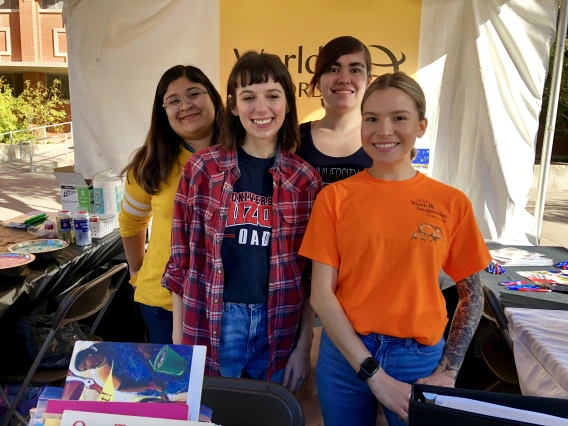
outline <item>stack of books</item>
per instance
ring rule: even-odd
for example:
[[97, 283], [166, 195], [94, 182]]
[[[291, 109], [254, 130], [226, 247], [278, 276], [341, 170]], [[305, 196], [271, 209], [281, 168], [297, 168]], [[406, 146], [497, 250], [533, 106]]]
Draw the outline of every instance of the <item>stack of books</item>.
[[126, 426], [193, 426], [211, 422], [212, 411], [200, 404], [205, 362], [206, 346], [171, 345], [76, 341], [62, 395], [53, 392], [46, 392], [53, 397], [41, 397], [37, 407], [32, 413], [31, 426], [114, 426], [118, 424]]

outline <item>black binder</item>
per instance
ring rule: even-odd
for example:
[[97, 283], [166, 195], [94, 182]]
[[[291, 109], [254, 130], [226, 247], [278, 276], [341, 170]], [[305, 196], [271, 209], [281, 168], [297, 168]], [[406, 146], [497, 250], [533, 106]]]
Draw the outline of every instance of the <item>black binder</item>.
[[410, 402], [408, 425], [415, 426], [448, 425], [471, 426], [523, 425], [533, 425], [529, 423], [509, 420], [433, 405], [424, 394], [431, 394], [466, 398], [483, 402], [490, 403], [523, 410], [535, 412], [568, 419], [568, 401], [564, 399], [559, 399], [535, 397], [468, 390], [422, 385], [413, 385]]

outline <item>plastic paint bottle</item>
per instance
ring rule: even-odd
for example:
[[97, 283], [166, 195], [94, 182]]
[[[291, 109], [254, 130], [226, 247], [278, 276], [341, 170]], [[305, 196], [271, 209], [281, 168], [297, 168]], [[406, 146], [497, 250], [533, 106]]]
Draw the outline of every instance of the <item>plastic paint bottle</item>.
[[57, 233], [58, 239], [65, 241], [71, 245], [74, 241], [73, 222], [70, 211], [66, 210], [62, 210], [57, 213], [56, 219]]
[[92, 238], [89, 219], [89, 213], [84, 211], [80, 211], [74, 214], [74, 220], [75, 242], [77, 246], [87, 246], [92, 244]]

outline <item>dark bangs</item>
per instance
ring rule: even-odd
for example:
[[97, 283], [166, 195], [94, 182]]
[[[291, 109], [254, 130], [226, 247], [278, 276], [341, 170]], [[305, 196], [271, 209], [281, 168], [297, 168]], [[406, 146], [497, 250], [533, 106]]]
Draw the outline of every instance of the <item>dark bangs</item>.
[[237, 87], [245, 87], [254, 84], [260, 84], [268, 82], [271, 77], [277, 83], [283, 84], [284, 76], [288, 72], [284, 66], [285, 74], [279, 65], [283, 66], [280, 60], [276, 55], [266, 54], [260, 54], [251, 51], [245, 53], [235, 65], [230, 75], [228, 82], [228, 90], [236, 92]]
[[296, 147], [299, 143], [298, 119], [296, 106], [295, 87], [292, 81], [290, 74], [278, 56], [272, 54], [249, 51], [244, 54], [238, 59], [229, 76], [227, 86], [227, 97], [225, 115], [221, 128], [220, 143], [228, 149], [235, 149], [243, 144], [245, 137], [245, 131], [238, 116], [233, 115], [236, 105], [236, 92], [239, 87], [243, 88], [250, 85], [266, 83], [271, 79], [282, 86], [286, 98], [288, 111], [283, 124], [278, 133], [278, 142], [282, 149], [290, 150]]

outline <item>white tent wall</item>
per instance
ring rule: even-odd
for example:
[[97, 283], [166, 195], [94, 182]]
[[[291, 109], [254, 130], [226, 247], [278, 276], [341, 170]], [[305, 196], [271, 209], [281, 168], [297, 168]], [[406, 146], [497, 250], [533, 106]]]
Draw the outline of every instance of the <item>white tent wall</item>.
[[418, 79], [426, 91], [430, 124], [426, 137], [431, 149], [430, 173], [433, 178], [463, 190], [472, 202], [481, 231], [486, 239], [506, 244], [524, 244], [535, 243], [534, 218], [524, 210], [533, 182], [533, 169], [538, 119], [542, 103], [542, 93], [549, 64], [549, 52], [554, 38], [558, 8], [558, 0], [423, 0]]
[[95, 172], [112, 167], [117, 173], [125, 166], [133, 151], [142, 145], [150, 125], [151, 110], [156, 86], [163, 72], [170, 67], [179, 64], [197, 65], [219, 88], [219, 0], [95, 0], [66, 0], [64, 6], [64, 17], [67, 34], [75, 155], [75, 170], [92, 179]]
[[[418, 146], [431, 148], [429, 173], [436, 179], [463, 190], [471, 200], [482, 232], [486, 239], [505, 243], [534, 244], [534, 218], [524, 211], [533, 180], [534, 149], [541, 99], [558, 12], [558, 0], [422, 0], [422, 7], [418, 78], [427, 95], [429, 130]], [[85, 177], [92, 177], [95, 172], [111, 167], [118, 171], [125, 165], [132, 152], [142, 144], [149, 126], [152, 100], [159, 77], [169, 67], [178, 63], [195, 65], [201, 68], [219, 89], [220, 25], [219, 0], [65, 0], [64, 17], [67, 31], [76, 167]]]

